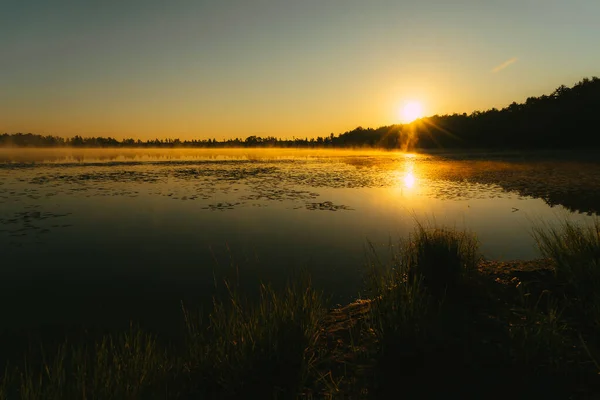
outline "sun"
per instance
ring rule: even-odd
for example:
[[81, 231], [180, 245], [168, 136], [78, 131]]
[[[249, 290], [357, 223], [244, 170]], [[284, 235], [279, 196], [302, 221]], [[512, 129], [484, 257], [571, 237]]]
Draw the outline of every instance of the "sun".
[[413, 122], [415, 120], [423, 117], [423, 111], [421, 103], [417, 101], [410, 101], [406, 103], [400, 112], [400, 116], [403, 121], [407, 123]]

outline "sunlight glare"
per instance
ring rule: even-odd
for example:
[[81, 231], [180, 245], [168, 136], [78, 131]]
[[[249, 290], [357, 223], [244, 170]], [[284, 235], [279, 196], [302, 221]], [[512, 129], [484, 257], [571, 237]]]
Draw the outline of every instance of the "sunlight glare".
[[414, 187], [416, 180], [416, 179], [413, 172], [411, 171], [410, 171], [406, 173], [404, 177], [404, 186], [409, 189], [411, 189]]
[[407, 102], [401, 110], [400, 116], [402, 120], [406, 123], [410, 123], [417, 119], [421, 118], [423, 115], [423, 111], [421, 103], [416, 101]]

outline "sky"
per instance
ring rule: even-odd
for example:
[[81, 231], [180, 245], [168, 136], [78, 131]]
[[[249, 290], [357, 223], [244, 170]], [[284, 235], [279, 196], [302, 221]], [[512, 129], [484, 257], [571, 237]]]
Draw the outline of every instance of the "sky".
[[343, 132], [359, 126], [374, 127], [402, 122], [400, 109], [410, 101], [420, 102], [425, 115], [471, 112], [523, 101], [528, 97], [550, 93], [561, 84], [571, 86], [582, 78], [600, 75], [600, 0], [313, 0], [105, 0], [101, 1], [59, 0], [0, 0], [0, 132], [29, 132], [70, 137], [74, 135], [141, 139], [158, 138], [244, 138], [251, 135], [307, 138]]

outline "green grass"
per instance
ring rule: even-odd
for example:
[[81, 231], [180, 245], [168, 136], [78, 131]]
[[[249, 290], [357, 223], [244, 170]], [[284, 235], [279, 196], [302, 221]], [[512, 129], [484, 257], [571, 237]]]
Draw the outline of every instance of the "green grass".
[[555, 264], [555, 272], [560, 279], [580, 290], [584, 290], [600, 284], [600, 219], [595, 219], [592, 224], [580, 225], [568, 220], [562, 221], [559, 225], [539, 224], [534, 227], [533, 231], [540, 250], [544, 256], [552, 259]]
[[307, 382], [314, 358], [314, 346], [319, 333], [320, 323], [326, 311], [322, 295], [311, 288], [309, 278], [305, 276], [287, 286], [283, 293], [278, 293], [268, 286], [261, 286], [259, 302], [255, 304], [249, 303], [232, 291], [227, 302], [215, 301], [213, 309], [206, 321], [184, 309], [187, 330], [186, 367], [190, 374], [210, 392], [235, 394], [248, 392], [266, 397], [277, 395], [285, 396], [300, 392]]
[[557, 280], [565, 284], [571, 296], [578, 297], [585, 301], [599, 302], [600, 298], [600, 219], [595, 219], [592, 225], [583, 226], [567, 220], [556, 226], [545, 224], [539, 224], [534, 228], [533, 232], [541, 252], [544, 256], [552, 260]]
[[588, 357], [600, 372], [597, 361], [600, 357], [600, 343], [597, 339], [600, 334], [600, 219], [596, 218], [591, 224], [583, 225], [567, 220], [563, 220], [557, 225], [539, 223], [533, 228], [533, 233], [542, 254], [551, 260], [556, 280], [562, 286], [561, 295], [566, 311], [573, 321], [574, 328], [578, 333], [580, 343]]
[[206, 319], [184, 308], [184, 317], [186, 329], [186, 345], [181, 349], [161, 347], [154, 336], [133, 327], [126, 333], [108, 336], [88, 347], [63, 344], [54, 353], [37, 360], [25, 359], [20, 367], [6, 368], [0, 383], [0, 399], [18, 398], [23, 399], [127, 399], [209, 397], [287, 398], [301, 392], [308, 382], [315, 358], [314, 345], [319, 333], [320, 322], [326, 311], [321, 294], [313, 289], [309, 278], [301, 277], [279, 293], [267, 286], [262, 286], [259, 300], [253, 304], [232, 290], [225, 301], [216, 300]]
[[129, 331], [120, 335], [105, 337], [91, 347], [62, 345], [54, 352], [38, 360], [25, 360], [22, 366], [12, 369], [6, 369], [0, 391], [0, 398], [41, 399], [54, 399], [77, 398], [84, 399], [107, 398], [148, 398], [160, 385], [162, 380], [166, 378], [168, 362], [165, 352], [159, 348], [154, 337], [132, 326]]
[[563, 310], [557, 298], [547, 291], [542, 292], [537, 299], [530, 292], [526, 292], [522, 285], [519, 288], [519, 298], [516, 305], [512, 310], [514, 318], [509, 324], [509, 334], [512, 342], [511, 355], [515, 364], [531, 369], [542, 369], [559, 370], [566, 367], [564, 363], [568, 348], [568, 327], [563, 318]]
[[372, 248], [367, 277], [367, 288], [372, 300], [369, 317], [365, 322], [365, 330], [373, 333], [377, 344], [371, 356], [376, 360], [376, 371], [373, 386], [378, 387], [387, 395], [390, 388], [397, 387], [398, 381], [404, 375], [411, 375], [411, 369], [426, 358], [427, 349], [433, 343], [429, 340], [437, 329], [444, 329], [438, 325], [446, 300], [452, 298], [464, 288], [466, 280], [473, 272], [478, 261], [478, 247], [476, 238], [471, 233], [437, 227], [427, 227], [418, 223], [415, 230], [392, 251], [390, 262], [386, 263], [380, 261]]
[[419, 224], [407, 240], [401, 241], [396, 249], [392, 249], [391, 260], [386, 264], [381, 262], [371, 246], [371, 256], [367, 266], [367, 284], [368, 292], [373, 299], [372, 318], [382, 331], [388, 329], [395, 331], [413, 331], [417, 321], [427, 313], [433, 300], [438, 303], [442, 302], [448, 292], [457, 291], [475, 269], [479, 258], [477, 239], [470, 233], [447, 228], [429, 227]]
[[403, 252], [400, 256], [400, 260], [411, 279], [422, 279], [423, 283], [432, 294], [437, 296], [447, 291], [451, 291], [460, 286], [464, 279], [470, 275], [476, 267], [479, 257], [478, 243], [474, 235], [468, 232], [448, 228], [428, 227], [418, 223], [415, 230], [404, 245]]

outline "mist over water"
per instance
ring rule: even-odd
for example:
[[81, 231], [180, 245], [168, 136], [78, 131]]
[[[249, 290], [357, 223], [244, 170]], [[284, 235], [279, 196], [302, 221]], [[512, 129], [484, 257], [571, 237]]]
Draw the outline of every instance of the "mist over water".
[[522, 158], [483, 157], [466, 159], [393, 152], [294, 150], [209, 149], [191, 150], [141, 149], [120, 150], [50, 149], [38, 150], [0, 149], [0, 250], [3, 256], [0, 271], [0, 290], [15, 303], [3, 306], [5, 328], [83, 323], [100, 326], [126, 323], [132, 319], [164, 327], [166, 321], [179, 321], [178, 302], [209, 302], [223, 276], [232, 275], [243, 289], [255, 288], [258, 281], [282, 285], [292, 272], [305, 267], [312, 275], [314, 284], [332, 297], [334, 304], [352, 301], [360, 289], [366, 242], [370, 240], [385, 258], [387, 246], [410, 233], [416, 219], [475, 231], [486, 259], [529, 259], [539, 257], [530, 233], [531, 223], [539, 219], [552, 220], [565, 215], [584, 222], [599, 212], [600, 166], [591, 161], [550, 160], [532, 162]]

